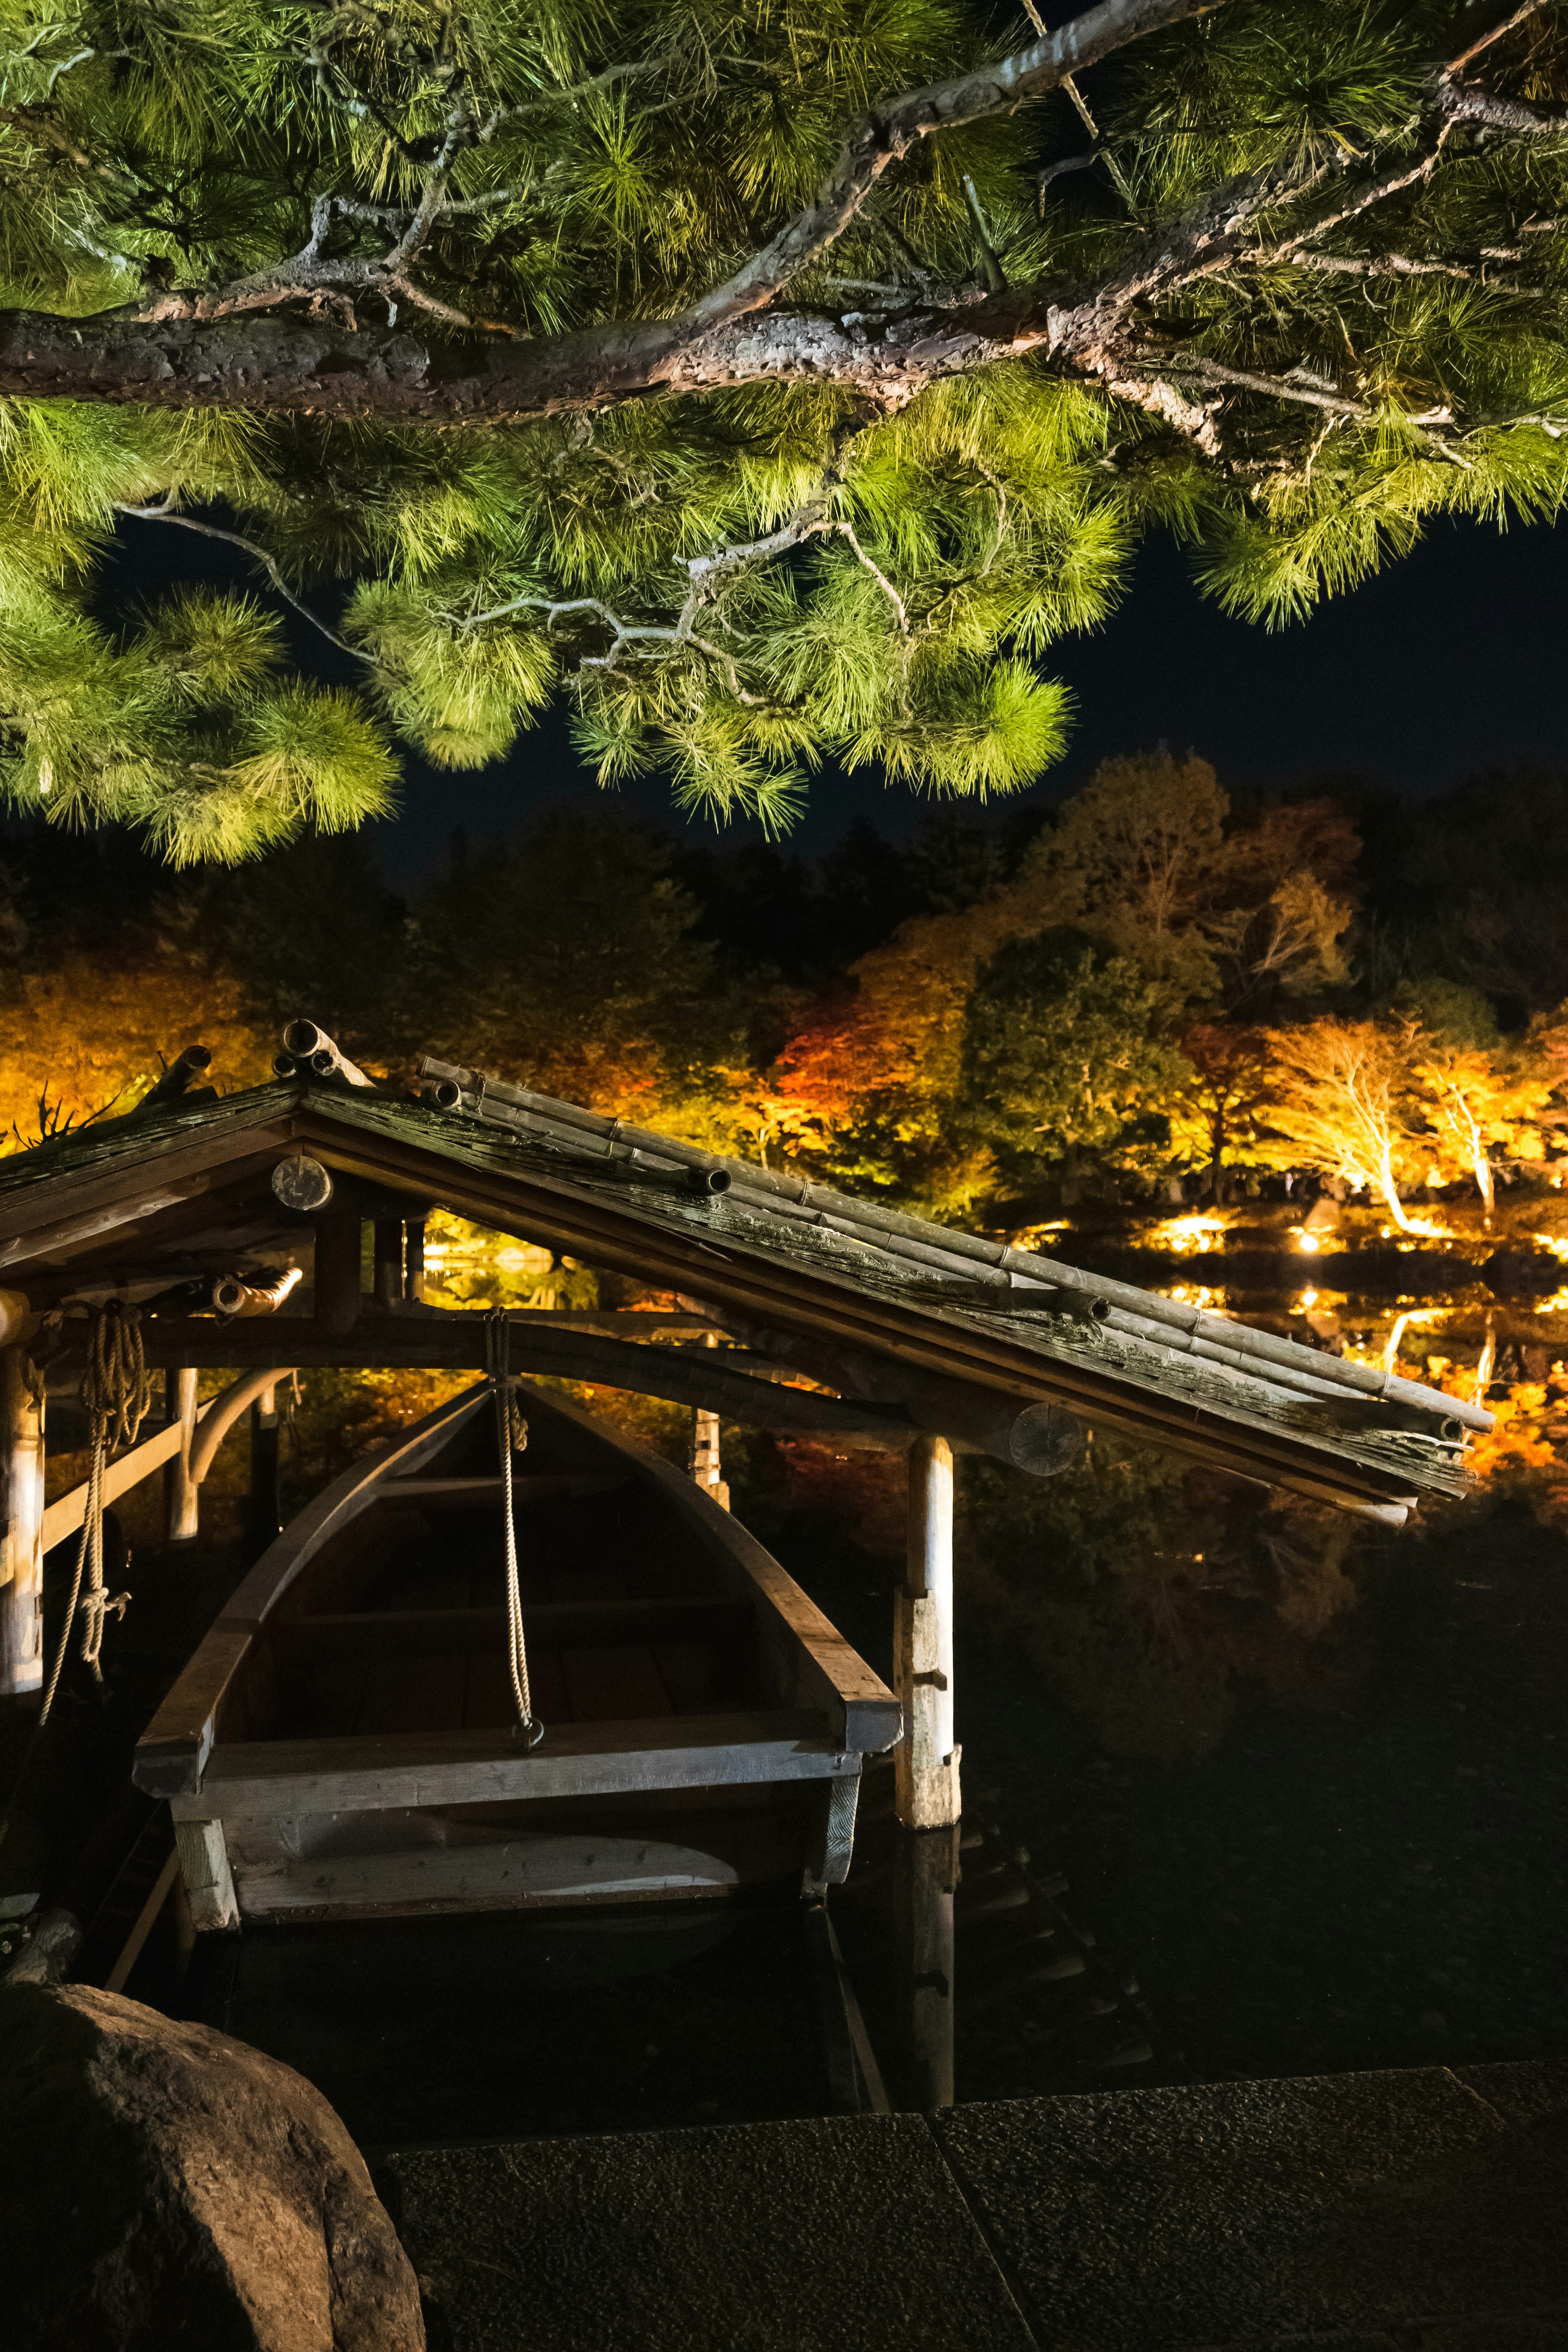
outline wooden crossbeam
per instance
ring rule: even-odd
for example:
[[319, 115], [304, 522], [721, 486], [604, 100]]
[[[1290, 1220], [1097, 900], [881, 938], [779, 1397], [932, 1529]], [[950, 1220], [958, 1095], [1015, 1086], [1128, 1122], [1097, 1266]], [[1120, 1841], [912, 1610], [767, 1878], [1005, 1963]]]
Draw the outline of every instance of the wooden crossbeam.
[[221, 1744], [213, 1750], [199, 1791], [172, 1799], [175, 1822], [287, 1818], [316, 1814], [827, 1779], [859, 1767], [859, 1756], [844, 1754], [815, 1710], [758, 1710], [708, 1717], [662, 1717], [626, 1722], [572, 1723], [551, 1727], [542, 1745], [529, 1750], [504, 1731], [486, 1730]]

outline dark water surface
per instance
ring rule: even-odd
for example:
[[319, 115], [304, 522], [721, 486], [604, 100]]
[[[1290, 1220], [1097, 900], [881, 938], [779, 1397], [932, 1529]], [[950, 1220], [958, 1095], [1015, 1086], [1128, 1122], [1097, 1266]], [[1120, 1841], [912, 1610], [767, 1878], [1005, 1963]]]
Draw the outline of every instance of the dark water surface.
[[[1163, 2034], [1156, 2079], [1259, 2075], [1558, 2055], [1568, 2037], [1568, 1540], [1518, 1511], [1479, 1507], [1424, 1538], [1384, 1538], [1363, 1566], [1355, 1629], [1362, 1671], [1335, 1707], [1247, 1696], [1210, 1753], [1171, 1760], [1109, 1756], [1029, 1658], [959, 1595], [956, 1691], [967, 1816], [976, 1803], [1030, 1850], [1035, 1869], [1066, 1874], [1071, 1911], [1136, 1975]], [[887, 1567], [814, 1529], [774, 1538], [791, 1570], [880, 1671], [891, 1664]], [[960, 2099], [1057, 2086], [1059, 1996], [1045, 1994], [958, 2043]]]

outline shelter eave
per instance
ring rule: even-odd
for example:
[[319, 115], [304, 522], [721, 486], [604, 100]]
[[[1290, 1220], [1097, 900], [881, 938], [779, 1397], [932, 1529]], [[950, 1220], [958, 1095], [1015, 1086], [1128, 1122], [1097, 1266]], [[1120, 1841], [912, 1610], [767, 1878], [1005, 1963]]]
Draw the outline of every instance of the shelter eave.
[[254, 1248], [309, 1245], [309, 1223], [276, 1207], [264, 1179], [287, 1151], [308, 1151], [342, 1177], [425, 1207], [436, 1201], [477, 1222], [701, 1300], [756, 1326], [789, 1331], [1024, 1400], [1065, 1405], [1098, 1425], [1255, 1479], [1352, 1506], [1408, 1504], [1420, 1490], [1461, 1494], [1468, 1483], [1455, 1456], [1427, 1437], [1375, 1426], [1327, 1425], [1321, 1407], [1282, 1387], [1073, 1317], [977, 1313], [915, 1296], [920, 1270], [891, 1252], [800, 1222], [762, 1215], [616, 1164], [588, 1138], [563, 1141], [487, 1125], [386, 1096], [292, 1079], [142, 1120], [127, 1118], [0, 1165], [0, 1282], [80, 1282], [138, 1258], [195, 1249], [242, 1231]]

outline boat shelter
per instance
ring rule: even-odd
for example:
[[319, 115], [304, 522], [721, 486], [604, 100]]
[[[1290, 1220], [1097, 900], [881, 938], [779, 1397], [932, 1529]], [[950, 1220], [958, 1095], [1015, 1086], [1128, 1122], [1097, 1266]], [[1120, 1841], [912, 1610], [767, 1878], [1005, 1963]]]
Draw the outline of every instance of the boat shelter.
[[[188, 1052], [142, 1105], [0, 1161], [0, 1241], [5, 1416], [5, 1685], [22, 1692], [42, 1680], [40, 1570], [43, 1549], [69, 1531], [70, 1507], [43, 1511], [44, 1388], [67, 1391], [79, 1372], [81, 1307], [135, 1304], [146, 1362], [184, 1378], [170, 1426], [108, 1470], [107, 1496], [173, 1460], [188, 1534], [200, 1477], [227, 1427], [286, 1370], [310, 1366], [486, 1368], [487, 1316], [437, 1308], [424, 1300], [423, 1233], [435, 1206], [673, 1296], [679, 1312], [521, 1310], [507, 1317], [512, 1370], [639, 1391], [689, 1404], [702, 1417], [909, 1453], [912, 1467], [910, 1599], [935, 1606], [942, 1660], [916, 1664], [913, 1610], [902, 1647], [910, 1685], [901, 1695], [915, 1720], [935, 1708], [923, 1770], [951, 1751], [950, 1574], [952, 1450], [984, 1450], [1029, 1475], [1050, 1475], [1071, 1459], [1085, 1423], [1394, 1526], [1426, 1494], [1463, 1494], [1466, 1436], [1491, 1426], [1485, 1410], [1383, 1371], [1056, 1260], [670, 1138], [433, 1056], [402, 1090], [373, 1086], [312, 1024], [300, 1022], [276, 1083], [226, 1096], [188, 1088], [205, 1057]], [[197, 1370], [230, 1368], [237, 1382], [195, 1425]]]
[[[84, 1559], [107, 1504], [162, 1470], [171, 1543], [196, 1535], [202, 1481], [226, 1433], [250, 1412], [253, 1470], [278, 1382], [308, 1367], [435, 1368], [588, 1383], [672, 1400], [693, 1410], [691, 1480], [651, 1456], [644, 1471], [729, 1560], [801, 1713], [665, 1729], [651, 1722], [580, 1724], [534, 1748], [502, 1730], [467, 1733], [440, 1760], [456, 1799], [528, 1800], [543, 1791], [700, 1790], [716, 1778], [816, 1787], [803, 1891], [820, 1900], [847, 1868], [862, 1759], [894, 1748], [896, 1817], [907, 1839], [909, 2032], [931, 2105], [952, 2099], [952, 1907], [961, 1808], [953, 1663], [953, 1454], [980, 1451], [1030, 1476], [1055, 1475], [1074, 1460], [1088, 1425], [1396, 1527], [1425, 1494], [1463, 1494], [1467, 1434], [1491, 1425], [1481, 1407], [1070, 1265], [657, 1133], [430, 1055], [403, 1088], [373, 1085], [312, 1023], [291, 1024], [276, 1082], [230, 1096], [192, 1087], [207, 1056], [189, 1048], [134, 1109], [0, 1160], [0, 1368], [5, 1474], [0, 1683], [15, 1699], [53, 1688], [43, 1641], [43, 1559], [79, 1530]], [[343, 1803], [395, 1815], [429, 1801], [432, 1758], [417, 1741], [359, 1740], [347, 1780], [321, 1757], [258, 1748], [250, 1692], [282, 1652], [291, 1579], [372, 1476], [412, 1494], [422, 1465], [484, 1394], [483, 1386], [322, 1496], [267, 1549], [165, 1698], [137, 1748], [136, 1787], [172, 1806], [180, 1871], [197, 1927], [235, 1926], [245, 1905], [247, 1815], [271, 1820], [248, 1884], [299, 1899], [295, 1817], [331, 1822]], [[889, 1692], [763, 1549], [721, 1519], [721, 1421], [907, 1455], [910, 1541], [895, 1608], [895, 1688]], [[617, 1310], [454, 1311], [425, 1297], [425, 1226], [436, 1208], [627, 1278], [672, 1304]], [[99, 1437], [92, 1479], [45, 1507], [47, 1410], [127, 1349], [166, 1377], [163, 1426], [115, 1450]], [[596, 1886], [602, 1859], [573, 1859], [574, 1900], [616, 1899], [623, 1878]], [[82, 1599], [94, 1649], [112, 1602], [99, 1562]], [[197, 1402], [201, 1372], [232, 1373], [222, 1393]], [[494, 1475], [432, 1483], [499, 1488]]]

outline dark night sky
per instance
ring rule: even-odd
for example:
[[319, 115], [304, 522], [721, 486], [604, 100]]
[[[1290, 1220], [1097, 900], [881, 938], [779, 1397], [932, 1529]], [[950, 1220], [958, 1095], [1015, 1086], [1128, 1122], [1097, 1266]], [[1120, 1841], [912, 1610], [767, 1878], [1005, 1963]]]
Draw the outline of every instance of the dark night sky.
[[[1442, 791], [1468, 771], [1492, 761], [1532, 758], [1568, 762], [1563, 628], [1568, 611], [1568, 530], [1439, 524], [1418, 551], [1353, 595], [1325, 605], [1310, 623], [1273, 635], [1226, 617], [1194, 591], [1180, 552], [1163, 540], [1145, 546], [1121, 608], [1100, 633], [1055, 646], [1046, 665], [1072, 687], [1079, 712], [1067, 757], [1027, 797], [1051, 801], [1083, 782], [1100, 758], [1161, 741], [1198, 751], [1235, 782], [1281, 782], [1326, 770], [1356, 771], [1417, 795]], [[535, 809], [596, 791], [574, 758], [563, 721], [552, 716], [523, 736], [507, 761], [475, 774], [442, 777], [411, 765], [401, 818], [378, 829], [394, 878], [410, 883], [436, 864], [454, 828], [481, 839], [507, 833]], [[814, 781], [810, 814], [793, 839], [807, 854], [827, 848], [859, 814], [895, 835], [917, 824], [924, 804], [866, 774], [851, 778], [826, 772]], [[177, 561], [184, 575], [240, 578], [224, 554], [165, 526], [131, 526], [110, 599], [163, 586]], [[654, 781], [617, 796], [627, 806], [679, 828], [663, 785]], [[320, 665], [300, 636], [297, 648], [323, 676], [349, 674], [329, 647]]]

